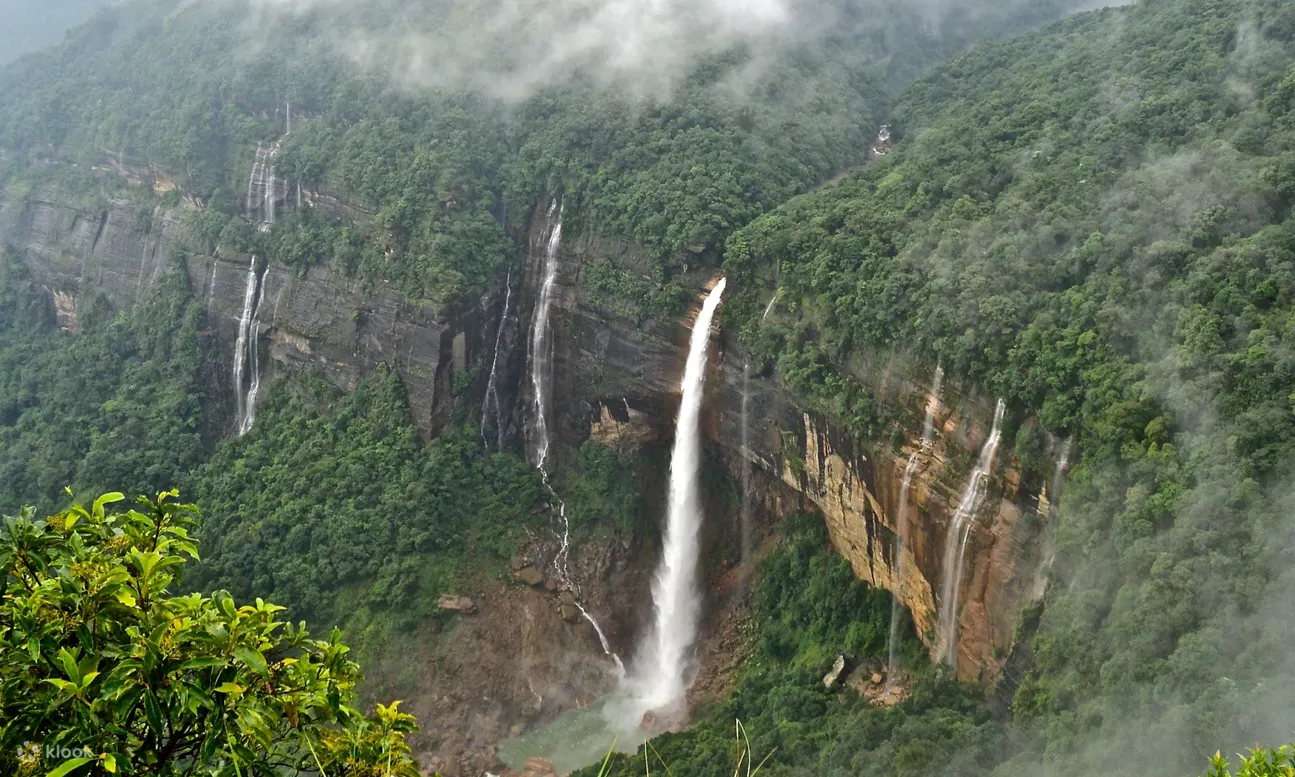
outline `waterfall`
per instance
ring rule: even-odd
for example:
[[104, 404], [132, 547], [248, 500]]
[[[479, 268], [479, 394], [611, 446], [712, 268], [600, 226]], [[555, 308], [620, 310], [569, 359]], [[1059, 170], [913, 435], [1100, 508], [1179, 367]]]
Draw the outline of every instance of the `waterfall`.
[[266, 222], [270, 225], [276, 224], [276, 195], [277, 183], [275, 175], [275, 168], [271, 165], [269, 165], [268, 180], [265, 190], [265, 204]]
[[143, 282], [147, 261], [149, 254], [149, 238], [146, 234], [143, 244], [139, 273], [137, 280], [137, 284], [135, 304], [137, 305], [142, 295]]
[[207, 293], [206, 308], [209, 319], [212, 315], [214, 298], [214, 293], [220, 261], [219, 256], [213, 257], [211, 276], [209, 281]]
[[[622, 660], [612, 650], [599, 624], [578, 601], [578, 591], [571, 581], [568, 562], [569, 554], [569, 522], [566, 512], [566, 506], [551, 485], [546, 465], [550, 444], [547, 419], [552, 373], [552, 341], [550, 329], [550, 314], [554, 302], [557, 273], [557, 257], [561, 239], [561, 209], [555, 200], [548, 211], [549, 224], [540, 293], [533, 316], [530, 349], [530, 372], [534, 396], [533, 409], [533, 450], [532, 459], [557, 508], [561, 528], [559, 549], [554, 564], [560, 578], [577, 599], [576, 605], [583, 616], [594, 628], [605, 654], [613, 659], [623, 677], [624, 671]], [[507, 315], [508, 297], [506, 297], [505, 312], [496, 340], [495, 361], [498, 357], [499, 341]], [[494, 380], [494, 365], [492, 364], [491, 384]]]
[[277, 211], [278, 191], [280, 184], [272, 162], [279, 150], [280, 145], [277, 141], [268, 148], [258, 142], [255, 158], [249, 180], [245, 207], [246, 217], [252, 224], [262, 231], [266, 231], [277, 221]]
[[250, 329], [252, 324], [257, 288], [256, 259], [254, 254], [248, 269], [243, 308], [240, 320], [234, 355], [233, 370], [233, 384], [236, 400], [236, 410], [237, 430], [241, 436], [244, 432], [244, 420], [246, 412], [245, 399], [243, 386], [249, 339], [255, 340], [255, 336], [249, 338]]
[[503, 445], [504, 424], [501, 415], [501, 405], [497, 388], [497, 369], [503, 336], [507, 325], [510, 312], [511, 294], [511, 265], [506, 275], [506, 295], [494, 345], [494, 350], [481, 415], [480, 434], [484, 443], [489, 444], [486, 440], [486, 425], [493, 405], [496, 434], [496, 449], [502, 449]]
[[1049, 494], [1051, 512], [1055, 513], [1058, 507], [1060, 486], [1064, 472], [1068, 469], [1071, 446], [1071, 440], [1067, 439], [1062, 443], [1061, 452], [1054, 473]]
[[548, 211], [549, 226], [540, 293], [536, 303], [532, 327], [532, 337], [530, 346], [531, 378], [533, 393], [533, 405], [532, 458], [537, 468], [544, 469], [550, 445], [547, 420], [548, 404], [552, 373], [552, 345], [549, 327], [551, 309], [554, 302], [557, 272], [557, 256], [561, 240], [561, 213], [555, 200]]
[[726, 284], [721, 278], [705, 301], [693, 328], [682, 387], [682, 397], [671, 460], [667, 523], [664, 539], [664, 552], [653, 583], [655, 622], [638, 662], [636, 677], [641, 684], [642, 700], [650, 711], [682, 702], [689, 681], [690, 659], [688, 653], [695, 639], [700, 604], [696, 580], [699, 557], [699, 532], [703, 517], [699, 484], [701, 457], [701, 416], [711, 324]]
[[[254, 224], [257, 222], [257, 202], [263, 202], [264, 176], [264, 153], [262, 145], [258, 142], [253, 166], [249, 180], [248, 191], [246, 203], [246, 218]], [[262, 192], [261, 197], [256, 196], [258, 191]]]
[[919, 455], [929, 451], [933, 443], [934, 417], [939, 407], [943, 376], [943, 368], [937, 365], [931, 388], [928, 393], [920, 448], [910, 455], [902, 477], [899, 506], [896, 515], [896, 541], [893, 548], [892, 569], [896, 579], [892, 593], [892, 614], [888, 647], [888, 680], [892, 685], [897, 675], [898, 661], [899, 631], [902, 607], [899, 597], [899, 572], [903, 549], [907, 546], [909, 525], [908, 514], [911, 482], [917, 466]]
[[966, 546], [972, 524], [986, 493], [994, 458], [1000, 439], [1001, 423], [1005, 408], [1004, 400], [998, 399], [990, 434], [982, 449], [976, 466], [971, 474], [962, 498], [952, 518], [947, 532], [943, 562], [943, 576], [939, 609], [939, 658], [948, 660], [957, 668], [956, 632], [958, 621], [958, 603], [965, 559]]
[[291, 134], [292, 122], [291, 106], [289, 102], [285, 102], [286, 123], [285, 126], [285, 135]]
[[250, 326], [250, 336], [247, 344], [248, 350], [248, 357], [251, 367], [251, 380], [244, 405], [244, 412], [238, 433], [241, 437], [251, 430], [255, 417], [256, 404], [261, 385], [261, 372], [259, 366], [259, 346], [258, 339], [260, 319], [265, 297], [266, 279], [263, 275], [259, 284], [260, 288], [253, 311]]

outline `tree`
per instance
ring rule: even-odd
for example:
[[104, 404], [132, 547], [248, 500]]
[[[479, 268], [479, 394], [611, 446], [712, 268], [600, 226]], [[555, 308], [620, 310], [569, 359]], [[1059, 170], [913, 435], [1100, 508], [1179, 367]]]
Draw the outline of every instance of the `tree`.
[[309, 639], [304, 622], [295, 627], [277, 618], [284, 608], [260, 600], [238, 608], [228, 593], [176, 595], [184, 565], [199, 554], [188, 533], [198, 512], [174, 491], [137, 499], [138, 509], [110, 513], [108, 507], [125, 499], [121, 493], [104, 494], [88, 508], [77, 504], [52, 517], [38, 520], [32, 507], [4, 519], [0, 532], [0, 773], [23, 775], [260, 775], [317, 774], [358, 777], [415, 777], [418, 773], [403, 736], [417, 729], [412, 716], [398, 712], [398, 701], [368, 717], [353, 707], [359, 672], [336, 628], [327, 641]]
[[1213, 756], [1211, 770], [1206, 777], [1245, 777], [1292, 777], [1295, 773], [1295, 753], [1290, 746], [1283, 746], [1275, 750], [1258, 749], [1251, 751], [1250, 756], [1239, 756], [1240, 762], [1239, 768], [1235, 773], [1230, 770], [1229, 761], [1218, 753]]

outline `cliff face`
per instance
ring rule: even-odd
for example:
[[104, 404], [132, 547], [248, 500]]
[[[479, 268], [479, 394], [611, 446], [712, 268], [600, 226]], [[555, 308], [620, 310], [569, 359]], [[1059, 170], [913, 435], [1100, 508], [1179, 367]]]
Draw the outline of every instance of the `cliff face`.
[[[789, 511], [812, 508], [824, 514], [834, 543], [862, 579], [894, 591], [911, 611], [920, 636], [934, 647], [945, 538], [973, 461], [988, 432], [994, 400], [947, 389], [937, 410], [935, 445], [918, 455], [906, 516], [899, 515], [901, 477], [911, 452], [918, 449], [930, 375], [897, 360], [875, 365], [859, 379], [903, 419], [904, 439], [900, 447], [854, 441], [824, 418], [803, 411], [797, 399], [776, 381], [748, 376], [736, 344], [721, 334], [713, 345], [705, 424], [711, 449], [739, 480], [746, 473], [765, 528]], [[484, 367], [473, 385], [483, 391], [496, 338], [502, 345], [495, 376], [503, 402], [490, 421], [506, 438], [518, 434], [530, 398], [525, 378], [527, 333], [545, 249], [546, 219], [538, 211], [528, 234], [524, 278], [513, 278], [511, 303], [501, 329], [496, 328], [504, 300], [457, 311], [406, 298], [381, 284], [367, 285], [321, 266], [306, 270], [256, 263], [260, 304], [256, 337], [269, 370], [313, 370], [346, 390], [379, 364], [389, 365], [403, 376], [418, 425], [431, 435], [449, 418], [454, 376], [472, 366]], [[209, 256], [184, 250], [178, 211], [143, 210], [128, 197], [114, 198], [98, 209], [71, 206], [39, 193], [0, 200], [0, 237], [52, 296], [61, 325], [74, 330], [78, 313], [98, 294], [120, 309], [137, 304], [173, 261], [183, 262], [196, 299], [203, 301], [224, 361], [231, 361], [253, 262], [249, 256]], [[634, 247], [586, 236], [561, 245], [554, 316], [555, 403], [552, 422], [558, 440], [573, 447], [588, 439], [627, 448], [667, 443], [671, 437], [690, 324], [700, 299], [684, 319], [634, 321], [616, 314], [582, 282], [594, 261], [635, 262]], [[1036, 596], [1047, 531], [1042, 477], [1024, 478], [1002, 445], [987, 500], [972, 529], [962, 585], [958, 675], [993, 682], [1011, 647], [1013, 625], [1022, 605]], [[909, 539], [895, 568], [893, 553], [900, 520], [907, 522]]]
[[[261, 363], [270, 374], [279, 369], [316, 371], [343, 389], [353, 389], [361, 378], [382, 363], [395, 368], [405, 381], [417, 423], [429, 435], [446, 422], [453, 401], [451, 391], [454, 374], [467, 368], [469, 353], [485, 346], [482, 310], [453, 311], [406, 298], [381, 284], [369, 286], [320, 265], [305, 271], [255, 260], [259, 303], [255, 340], [262, 349]], [[0, 238], [16, 260], [25, 262], [34, 280], [52, 294], [61, 327], [75, 329], [77, 316], [96, 297], [105, 298], [116, 310], [132, 308], [157, 284], [172, 261], [182, 262], [195, 298], [202, 302], [221, 349], [218, 355], [229, 371], [254, 258], [246, 255], [207, 255], [190, 251], [181, 238], [181, 212], [143, 208], [125, 195], [111, 199], [99, 210], [65, 204], [51, 192], [24, 197], [0, 197]]]
[[[877, 365], [861, 379], [878, 401], [903, 418], [904, 443], [899, 447], [854, 441], [825, 418], [804, 411], [796, 397], [777, 381], [749, 376], [735, 342], [720, 332], [713, 343], [705, 425], [709, 445], [739, 481], [745, 476], [764, 530], [788, 512], [807, 509], [823, 514], [834, 544], [859, 577], [895, 593], [910, 610], [920, 636], [935, 651], [944, 548], [949, 526], [976, 458], [990, 431], [994, 400], [947, 389], [937, 406], [935, 444], [918, 455], [905, 516], [899, 516], [903, 473], [911, 454], [919, 449], [931, 375], [897, 360]], [[564, 443], [575, 446], [587, 438], [623, 449], [670, 440], [691, 324], [700, 306], [700, 294], [683, 320], [635, 321], [608, 313], [608, 305], [588, 292], [580, 280], [593, 263], [611, 256], [623, 260], [633, 249], [586, 237], [566, 243], [560, 251], [558, 308], [555, 318], [560, 405], [555, 424]], [[962, 582], [957, 664], [959, 677], [995, 683], [1011, 648], [1015, 621], [1023, 605], [1040, 595], [1039, 574], [1047, 550], [1046, 507], [1043, 478], [1021, 476], [1007, 442], [1000, 446], [987, 499], [972, 528]], [[907, 539], [896, 566], [893, 557], [900, 519], [907, 523]]]

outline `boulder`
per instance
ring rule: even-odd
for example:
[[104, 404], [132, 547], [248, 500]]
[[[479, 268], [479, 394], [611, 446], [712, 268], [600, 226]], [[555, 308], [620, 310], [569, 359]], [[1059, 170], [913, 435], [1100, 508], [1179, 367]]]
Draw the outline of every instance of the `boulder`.
[[832, 690], [838, 687], [849, 672], [851, 667], [849, 658], [843, 653], [839, 653], [830, 670], [823, 678], [823, 684], [825, 688]]
[[543, 574], [533, 566], [528, 566], [519, 570], [515, 573], [517, 578], [528, 586], [537, 586], [544, 582]]
[[576, 623], [580, 618], [580, 610], [573, 604], [562, 604], [559, 608], [559, 612], [564, 621], [571, 623]]
[[478, 610], [475, 602], [469, 597], [450, 594], [445, 594], [440, 596], [437, 603], [438, 609], [466, 614], [474, 613]]

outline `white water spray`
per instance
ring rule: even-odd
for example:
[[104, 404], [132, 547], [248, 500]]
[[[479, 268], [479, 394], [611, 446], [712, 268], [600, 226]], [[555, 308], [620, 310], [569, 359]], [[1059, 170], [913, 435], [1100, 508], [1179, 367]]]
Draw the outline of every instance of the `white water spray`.
[[750, 572], [747, 567], [753, 556], [752, 524], [751, 515], [752, 490], [751, 486], [752, 474], [751, 450], [749, 441], [750, 369], [749, 362], [744, 361], [743, 366], [741, 410], [741, 473], [743, 498], [741, 512], [741, 561], [744, 575]]
[[244, 405], [244, 412], [238, 433], [241, 437], [250, 431], [254, 423], [257, 400], [261, 385], [261, 372], [259, 366], [259, 345], [258, 340], [260, 321], [260, 315], [264, 305], [266, 282], [264, 273], [259, 282], [260, 287], [249, 328], [250, 336], [247, 344], [248, 350], [248, 360], [251, 366], [251, 380]]
[[727, 283], [721, 278], [705, 301], [693, 328], [682, 388], [682, 396], [671, 462], [667, 524], [664, 540], [664, 554], [653, 583], [655, 622], [639, 658], [636, 673], [642, 699], [648, 710], [670, 707], [682, 701], [690, 679], [691, 662], [689, 652], [695, 639], [700, 606], [696, 577], [699, 554], [699, 534], [703, 516], [699, 482], [701, 459], [701, 416], [711, 324]]
[[[911, 481], [916, 469], [919, 455], [929, 450], [933, 444], [934, 416], [939, 407], [943, 375], [942, 367], [937, 366], [926, 404], [921, 446], [911, 454], [904, 471], [901, 484], [900, 501], [896, 517], [896, 540], [893, 551], [892, 570], [897, 579], [895, 585], [897, 590], [902, 552], [908, 541], [908, 510]], [[888, 681], [892, 686], [897, 677], [898, 663], [899, 631], [902, 607], [899, 598], [899, 590], [892, 592], [892, 613], [888, 649]]]
[[[742, 457], [741, 470], [743, 501], [741, 511], [741, 559], [744, 570], [753, 557], [752, 492], [751, 482], [753, 471], [752, 459], [754, 455], [750, 447], [750, 402], [751, 394], [749, 361], [743, 361], [741, 413], [741, 453]], [[779, 294], [776, 289], [774, 294], [768, 302], [760, 320], [762, 325], [773, 310]]]
[[550, 316], [555, 297], [557, 272], [557, 256], [561, 240], [561, 213], [555, 200], [551, 205], [548, 216], [550, 225], [546, 247], [540, 293], [537, 301], [532, 328], [531, 351], [531, 378], [533, 393], [533, 410], [532, 457], [536, 467], [544, 469], [550, 445], [547, 421], [547, 414], [552, 372], [552, 341], [549, 324]]
[[256, 259], [254, 254], [248, 268], [242, 313], [240, 318], [234, 356], [232, 381], [236, 399], [236, 427], [239, 435], [244, 434], [246, 407], [243, 387], [246, 361], [249, 349], [249, 337], [256, 299], [257, 286]]
[[504, 425], [502, 417], [501, 404], [497, 388], [497, 369], [503, 336], [509, 320], [511, 299], [511, 267], [508, 268], [506, 279], [506, 295], [494, 345], [494, 349], [489, 376], [481, 413], [480, 434], [484, 443], [489, 444], [486, 440], [486, 424], [491, 415], [492, 406], [496, 435], [496, 448], [500, 450], [503, 446]]
[[212, 315], [214, 295], [220, 261], [219, 256], [213, 257], [211, 276], [209, 281], [207, 293], [206, 308], [209, 317]]
[[996, 406], [991, 432], [982, 449], [976, 467], [971, 474], [961, 501], [951, 521], [946, 538], [939, 617], [940, 659], [946, 659], [956, 667], [957, 659], [957, 634], [959, 598], [967, 543], [972, 525], [986, 493], [994, 459], [1001, 435], [1001, 423], [1005, 408], [1004, 400], [999, 399]]

